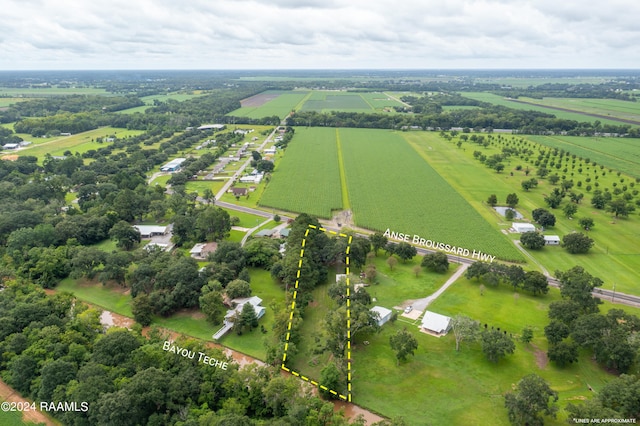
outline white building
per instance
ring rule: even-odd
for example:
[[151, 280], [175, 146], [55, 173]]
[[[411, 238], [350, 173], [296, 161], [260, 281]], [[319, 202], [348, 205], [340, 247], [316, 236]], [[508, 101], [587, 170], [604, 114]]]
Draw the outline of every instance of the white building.
[[231, 302], [234, 308], [228, 310], [225, 316], [223, 326], [212, 336], [214, 340], [218, 340], [233, 327], [235, 317], [240, 315], [246, 303], [250, 303], [254, 308], [257, 318], [260, 319], [266, 313], [266, 308], [261, 306], [262, 299], [256, 296], [254, 296], [247, 298], [243, 298], [233, 299]]
[[166, 235], [168, 226], [158, 225], [134, 225], [132, 226], [140, 232], [141, 238], [150, 238], [154, 236], [159, 236]]
[[376, 315], [377, 319], [377, 323], [379, 327], [383, 325], [390, 320], [392, 315], [392, 311], [389, 309], [379, 306], [375, 306], [370, 309], [371, 313], [372, 312]]
[[556, 235], [544, 235], [545, 245], [560, 245], [560, 237]]
[[424, 315], [422, 321], [421, 326], [427, 333], [433, 334], [437, 336], [441, 336], [446, 335], [449, 330], [451, 326], [451, 319], [450, 317], [435, 313], [430, 311], [426, 311]]
[[536, 230], [535, 226], [533, 224], [527, 223], [518, 223], [514, 222], [513, 224], [512, 222], [512, 228], [516, 233], [535, 232]]

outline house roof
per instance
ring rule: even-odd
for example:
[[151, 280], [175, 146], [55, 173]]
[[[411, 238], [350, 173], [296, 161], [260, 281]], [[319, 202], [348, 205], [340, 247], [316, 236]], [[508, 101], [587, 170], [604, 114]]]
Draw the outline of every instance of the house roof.
[[450, 317], [433, 312], [429, 311], [426, 311], [423, 317], [422, 322], [422, 327], [428, 330], [438, 333], [443, 333], [448, 330], [451, 319]]
[[531, 230], [531, 229], [535, 230], [535, 226], [533, 224], [527, 223], [521, 223], [513, 222], [512, 224], [512, 228], [515, 230]]
[[290, 233], [290, 228], [284, 228], [279, 231], [280, 236], [283, 237], [288, 237]]
[[370, 309], [371, 313], [372, 312], [378, 313], [381, 319], [387, 316], [392, 314], [392, 311], [389, 309], [379, 306], [375, 306]]
[[133, 225], [133, 227], [137, 229], [140, 233], [141, 235], [162, 234], [166, 233], [167, 227], [168, 226], [158, 225]]
[[543, 236], [545, 241], [560, 241], [560, 237], [557, 235], [545, 235]]
[[275, 230], [271, 229], [263, 229], [255, 234], [255, 236], [260, 237], [264, 236], [271, 237], [275, 232]]
[[248, 189], [246, 188], [234, 188], [236, 187], [232, 188], [231, 189], [234, 195], [245, 195], [248, 191]]
[[190, 250], [190, 254], [198, 254], [202, 252], [206, 245], [206, 243], [198, 243], [193, 246], [194, 247]]

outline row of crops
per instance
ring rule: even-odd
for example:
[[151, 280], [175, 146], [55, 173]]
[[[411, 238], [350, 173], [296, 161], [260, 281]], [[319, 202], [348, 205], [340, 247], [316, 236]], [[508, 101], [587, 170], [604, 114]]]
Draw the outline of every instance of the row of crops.
[[358, 129], [340, 129], [348, 190], [356, 224], [371, 229], [384, 231], [388, 228], [394, 231], [406, 233], [435, 241], [479, 251], [507, 260], [521, 260], [521, 255], [508, 239], [491, 225], [427, 163], [421, 158], [399, 134], [387, 131]]
[[322, 128], [312, 129], [298, 128], [293, 141], [287, 148], [285, 157], [280, 163], [260, 201], [260, 205], [296, 212], [304, 212], [324, 218], [330, 218], [332, 209], [338, 210], [342, 208], [342, 201], [336, 138], [336, 130], [331, 128]]

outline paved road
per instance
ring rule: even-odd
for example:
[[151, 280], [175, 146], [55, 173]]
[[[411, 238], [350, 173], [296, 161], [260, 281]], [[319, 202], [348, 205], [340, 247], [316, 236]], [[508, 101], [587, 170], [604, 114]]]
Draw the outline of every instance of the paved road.
[[[233, 184], [242, 174], [245, 168], [251, 163], [252, 157], [250, 156], [241, 166], [235, 173], [223, 186], [220, 191], [216, 195], [216, 201], [220, 199], [228, 190]], [[267, 143], [271, 141], [277, 129], [277, 126], [271, 133], [256, 150], [261, 152]]]
[[[593, 296], [608, 301], [619, 304], [623, 304], [636, 307], [640, 307], [640, 297], [623, 293], [598, 288], [593, 292]], [[241, 211], [264, 217], [268, 217], [273, 215], [263, 211], [251, 208], [241, 206], [237, 206], [229, 203], [217, 202], [216, 205], [233, 210]], [[476, 260], [449, 254], [448, 257], [450, 262], [459, 263], [469, 265], [473, 264]], [[545, 272], [550, 286], [555, 287], [559, 287], [560, 282], [552, 276], [543, 268]], [[343, 230], [334, 226], [323, 220], [320, 221], [326, 229], [339, 232]], [[422, 248], [416, 247], [418, 254], [423, 255], [435, 252], [434, 251]], [[374, 232], [356, 232], [354, 235], [367, 238]], [[281, 215], [284, 221], [290, 219]], [[360, 228], [359, 231], [366, 231]]]

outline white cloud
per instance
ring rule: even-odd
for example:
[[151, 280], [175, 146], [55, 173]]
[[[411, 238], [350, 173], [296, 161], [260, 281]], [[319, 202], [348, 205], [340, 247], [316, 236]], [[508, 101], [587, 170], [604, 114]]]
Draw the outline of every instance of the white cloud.
[[627, 0], [612, 0], [606, 4], [571, 0], [536, 0], [522, 1], [498, 0], [393, 0], [191, 0], [184, 2], [169, 0], [114, 0], [99, 2], [76, 0], [5, 0], [0, 11], [0, 22], [5, 23], [0, 39], [0, 69], [135, 68], [418, 68], [528, 68], [617, 67], [640, 68], [640, 30], [635, 19], [640, 15], [640, 3]]

